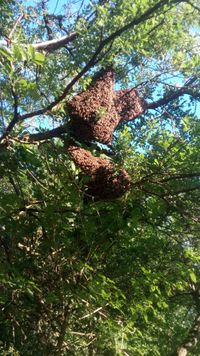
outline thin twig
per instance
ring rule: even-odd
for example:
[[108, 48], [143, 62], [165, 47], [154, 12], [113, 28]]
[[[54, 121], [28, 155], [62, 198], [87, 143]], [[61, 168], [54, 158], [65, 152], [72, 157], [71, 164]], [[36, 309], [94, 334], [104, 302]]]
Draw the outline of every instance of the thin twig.
[[82, 320], [91, 316], [97, 313], [104, 308], [100, 307], [98, 308], [92, 312], [87, 314], [84, 316], [78, 319], [81, 320]]
[[10, 41], [11, 43], [11, 40], [17, 27], [23, 18], [24, 16], [24, 14], [21, 14], [16, 21], [14, 25], [7, 38], [9, 43]]
[[47, 30], [48, 39], [51, 40], [53, 39], [53, 33], [50, 27], [50, 22], [48, 17], [46, 13], [46, 7], [45, 0], [42, 0], [42, 1], [43, 17], [46, 30]]

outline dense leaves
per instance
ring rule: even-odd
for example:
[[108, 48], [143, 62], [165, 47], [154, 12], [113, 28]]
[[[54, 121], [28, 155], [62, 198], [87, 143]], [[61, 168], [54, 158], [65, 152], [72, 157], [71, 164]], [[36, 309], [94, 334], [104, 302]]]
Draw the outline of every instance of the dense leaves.
[[[0, 51], [1, 74], [0, 115], [1, 142], [0, 147], [0, 347], [2, 355], [177, 355], [200, 355], [199, 337], [200, 281], [199, 266], [200, 178], [199, 67], [199, 1], [116, 1], [79, 2], [74, 6], [67, 2], [62, 14], [51, 13], [45, 0], [29, 7], [17, 2], [0, 3], [1, 10], [0, 21], [6, 24], [1, 32]], [[149, 106], [136, 120], [121, 123], [117, 128], [111, 145], [102, 145], [96, 141], [81, 143], [75, 139], [70, 129], [69, 102], [79, 91], [87, 89], [95, 73], [111, 64], [115, 68], [117, 79], [116, 90], [136, 87]], [[109, 201], [95, 201], [87, 195], [86, 187], [89, 179], [67, 153], [65, 144], [71, 139], [78, 146], [91, 151], [94, 156], [109, 159], [118, 169], [125, 168], [131, 178], [131, 188], [122, 198]], [[43, 44], [57, 38], [56, 47]]]

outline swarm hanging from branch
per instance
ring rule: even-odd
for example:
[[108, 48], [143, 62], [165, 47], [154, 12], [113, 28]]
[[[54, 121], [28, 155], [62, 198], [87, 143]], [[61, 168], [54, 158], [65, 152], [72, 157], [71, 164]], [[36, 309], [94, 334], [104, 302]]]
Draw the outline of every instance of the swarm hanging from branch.
[[124, 90], [116, 91], [115, 94], [114, 100], [116, 109], [119, 117], [120, 117], [120, 121], [129, 121], [134, 119], [141, 115], [145, 110], [147, 106], [144, 100], [140, 98], [137, 90], [135, 89], [126, 89]]
[[112, 134], [115, 128], [118, 124], [119, 120], [114, 104], [114, 94], [113, 90], [114, 80], [114, 71], [110, 68], [105, 72], [100, 74], [87, 90], [75, 96], [69, 104], [69, 107], [71, 112], [72, 126], [73, 132], [75, 136], [82, 140], [93, 140], [101, 142], [106, 144], [111, 142], [112, 138]]
[[[113, 68], [109, 67], [97, 75], [88, 89], [75, 96], [68, 105], [71, 119], [71, 126], [73, 134], [80, 142], [91, 141], [97, 141], [104, 144], [111, 143], [114, 131], [120, 122], [124, 120], [129, 121], [139, 116], [145, 110], [146, 106], [145, 102], [139, 97], [138, 92], [134, 89], [128, 90], [114, 91], [114, 86], [115, 74]], [[69, 144], [67, 150], [71, 157], [77, 165], [85, 173], [91, 178], [87, 185], [87, 194], [92, 196], [97, 200], [115, 199], [121, 197], [124, 193], [130, 189], [131, 183], [131, 178], [124, 169], [118, 170], [115, 166], [109, 159], [96, 157], [88, 150]]]
[[114, 131], [120, 122], [124, 120], [131, 120], [139, 116], [145, 109], [145, 103], [139, 96], [135, 89], [120, 91], [114, 91], [114, 83], [115, 75], [113, 69], [109, 67], [108, 69], [100, 73], [99, 74], [88, 89], [77, 95], [73, 98], [69, 104], [70, 115], [72, 122], [72, 129], [75, 136], [79, 139], [85, 141], [94, 140], [106, 144], [111, 143], [113, 134]]
[[98, 157], [93, 156], [91, 152], [85, 149], [73, 145], [69, 145], [67, 150], [73, 160], [82, 171], [92, 178], [87, 184], [87, 195], [93, 197], [97, 200], [107, 199], [112, 200], [121, 197], [124, 193], [130, 189], [131, 179], [128, 174], [124, 169], [117, 171], [116, 167], [111, 163], [109, 159]]

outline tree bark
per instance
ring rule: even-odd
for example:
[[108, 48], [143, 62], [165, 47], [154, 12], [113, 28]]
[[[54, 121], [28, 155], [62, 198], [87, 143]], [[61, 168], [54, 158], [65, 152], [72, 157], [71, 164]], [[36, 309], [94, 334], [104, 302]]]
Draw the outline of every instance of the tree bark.
[[186, 356], [192, 347], [196, 346], [200, 337], [200, 314], [198, 314], [195, 319], [193, 324], [190, 330], [189, 331], [188, 335], [181, 345], [177, 350], [175, 354], [177, 356]]

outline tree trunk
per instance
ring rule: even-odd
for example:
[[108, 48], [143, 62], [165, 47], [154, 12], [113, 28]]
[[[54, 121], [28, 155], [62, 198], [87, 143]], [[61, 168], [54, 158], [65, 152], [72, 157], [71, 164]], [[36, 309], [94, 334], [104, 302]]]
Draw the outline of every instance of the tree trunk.
[[194, 321], [192, 328], [191, 328], [187, 337], [180, 347], [178, 348], [176, 353], [175, 354], [175, 355], [180, 356], [186, 356], [189, 351], [192, 347], [196, 346], [200, 337], [200, 315], [197, 315]]

